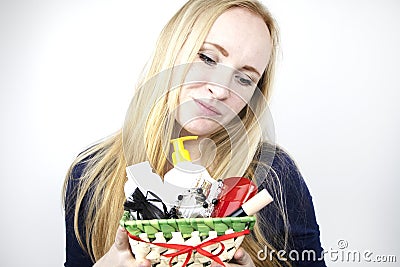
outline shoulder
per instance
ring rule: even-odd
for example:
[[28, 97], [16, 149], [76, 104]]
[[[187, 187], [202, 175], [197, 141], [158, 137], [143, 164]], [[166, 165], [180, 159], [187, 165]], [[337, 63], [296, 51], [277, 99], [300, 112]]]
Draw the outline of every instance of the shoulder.
[[88, 147], [79, 153], [77, 155], [75, 159], [72, 163], [67, 175], [67, 180], [71, 180], [74, 181], [79, 180], [83, 177], [85, 172], [90, 165], [92, 165], [93, 161], [98, 159], [96, 159], [96, 157], [101, 154], [100, 143], [98, 143]]
[[279, 200], [286, 204], [286, 210], [288, 217], [290, 223], [295, 222], [299, 216], [301, 212], [310, 212], [314, 215], [314, 212], [311, 195], [307, 185], [294, 159], [281, 147], [277, 146], [274, 151], [274, 156], [272, 160], [258, 171], [263, 174], [257, 177], [258, 182], [261, 186], [266, 188], [273, 195], [274, 199]]
[[271, 174], [269, 175], [275, 177], [274, 181], [278, 181], [282, 193], [281, 197], [286, 203], [286, 207], [289, 223], [291, 226], [292, 234], [296, 234], [296, 224], [313, 224], [316, 226], [312, 197], [309, 189], [294, 159], [281, 147], [276, 147], [275, 156], [270, 170]]
[[291, 171], [298, 172], [298, 169], [296, 164], [294, 160], [289, 154], [288, 152], [281, 147], [280, 146], [276, 146], [275, 151], [275, 156], [273, 162], [272, 167], [278, 170], [287, 171]]
[[[307, 185], [294, 159], [282, 147], [275, 147], [274, 152], [274, 157], [270, 159], [270, 164], [266, 164], [261, 168], [259, 172], [262, 176], [257, 177], [261, 188], [266, 188], [271, 194], [274, 199], [272, 203], [263, 209], [259, 214], [265, 224], [263, 229], [266, 236], [267, 240], [272, 241], [272, 244], [278, 248], [294, 249], [300, 252], [309, 249], [314, 250], [318, 256], [322, 250], [319, 237], [319, 227], [317, 223], [312, 198]], [[323, 262], [319, 262], [317, 266], [324, 266]], [[303, 266], [301, 262], [296, 262], [299, 266]]]
[[279, 146], [274, 146], [264, 143], [260, 148], [256, 156], [256, 168], [255, 173], [258, 184], [265, 184], [268, 186], [280, 187], [287, 192], [293, 190], [298, 191], [301, 189], [306, 189], [308, 190], [304, 180], [295, 161], [286, 150]]
[[[65, 179], [64, 188], [64, 197], [67, 209], [68, 203], [74, 203], [79, 194], [81, 200], [83, 195], [84, 196], [89, 199], [96, 187], [99, 186], [101, 174], [113, 169], [110, 165], [120, 159], [119, 150], [114, 148], [116, 143], [119, 148], [120, 134], [116, 133], [87, 147], [86, 149], [79, 153], [71, 165]], [[106, 177], [108, 176], [104, 175], [102, 176]], [[105, 167], [107, 164], [108, 168]]]
[[[72, 164], [66, 178], [65, 193], [64, 198], [65, 196], [65, 219], [66, 241], [66, 256], [64, 266], [92, 266], [93, 263], [89, 255], [86, 251], [85, 228], [84, 223], [85, 211], [87, 200], [86, 196], [80, 206], [78, 216], [77, 225], [75, 225], [75, 211], [80, 188], [80, 184], [84, 176], [86, 169], [93, 157], [93, 155], [86, 150], [80, 153], [79, 153], [75, 160]], [[82, 245], [78, 240], [78, 236], [82, 242]], [[79, 235], [77, 236], [76, 230], [78, 231]]]
[[286, 193], [291, 193], [291, 195], [298, 195], [300, 192], [304, 198], [304, 194], [309, 195], [309, 191], [307, 186], [299, 169], [294, 159], [290, 156], [288, 152], [281, 147], [276, 147], [274, 159], [272, 163], [271, 170], [276, 175], [280, 181], [283, 187], [285, 187], [288, 192]]
[[79, 186], [89, 165], [96, 153], [96, 152], [91, 151], [92, 147], [91, 147], [79, 153], [73, 162], [66, 176], [65, 185], [65, 211], [71, 211], [71, 207], [73, 210], [76, 199]]

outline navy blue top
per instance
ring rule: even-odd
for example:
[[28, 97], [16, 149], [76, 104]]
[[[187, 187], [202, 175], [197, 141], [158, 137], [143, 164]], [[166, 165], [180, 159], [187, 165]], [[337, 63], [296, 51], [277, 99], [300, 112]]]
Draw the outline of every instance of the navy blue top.
[[[320, 243], [319, 228], [316, 219], [311, 195], [299, 171], [294, 162], [287, 153], [277, 147], [272, 165], [272, 168], [276, 173], [270, 172], [263, 168], [257, 169], [256, 174], [257, 179], [264, 177], [260, 188], [266, 188], [275, 200], [282, 198], [286, 204], [287, 224], [285, 224], [281, 210], [278, 206], [279, 201], [274, 201], [259, 212], [259, 219], [264, 222], [266, 226], [260, 226], [266, 238], [271, 245], [277, 248], [278, 251], [265, 250], [259, 256], [268, 260], [271, 254], [276, 257], [278, 255], [283, 255], [282, 264], [285, 265], [286, 260], [290, 260], [293, 266], [306, 266], [317, 267], [326, 266], [324, 260], [320, 259], [323, 251]], [[66, 258], [65, 267], [88, 267], [94, 264], [87, 253], [80, 246], [74, 232], [74, 211], [76, 195], [76, 187], [79, 180], [86, 165], [85, 163], [80, 163], [75, 166], [72, 171], [72, 178], [68, 183], [66, 193], [66, 210], [65, 214], [66, 232]], [[288, 229], [287, 245], [285, 254], [276, 254], [284, 246], [281, 240], [284, 240], [285, 229]], [[79, 213], [80, 219], [79, 230], [82, 236], [83, 230], [83, 221], [84, 215], [83, 211]], [[281, 191], [276, 189], [281, 187]]]

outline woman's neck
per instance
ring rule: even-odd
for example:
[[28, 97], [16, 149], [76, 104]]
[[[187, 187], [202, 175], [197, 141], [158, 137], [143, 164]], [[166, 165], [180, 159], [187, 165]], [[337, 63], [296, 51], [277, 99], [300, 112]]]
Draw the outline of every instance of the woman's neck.
[[185, 149], [189, 151], [192, 162], [196, 164], [203, 165], [201, 164], [202, 160], [202, 154], [200, 146], [200, 143], [202, 139], [199, 136], [199, 139], [195, 140], [186, 141], [184, 147], [185, 145]]
[[[191, 160], [194, 164], [197, 164], [205, 167], [210, 170], [213, 169], [212, 163], [213, 164], [216, 153], [216, 148], [214, 142], [207, 136], [198, 136], [197, 140], [188, 140], [184, 142], [184, 146], [186, 150], [188, 150], [190, 154]], [[187, 136], [195, 136], [195, 134], [189, 132], [182, 128], [179, 135], [180, 137]], [[170, 166], [171, 168], [174, 166]]]

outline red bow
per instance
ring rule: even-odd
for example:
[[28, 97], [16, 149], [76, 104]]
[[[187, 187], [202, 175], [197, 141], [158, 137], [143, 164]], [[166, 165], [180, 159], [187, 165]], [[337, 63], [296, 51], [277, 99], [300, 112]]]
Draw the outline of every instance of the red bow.
[[[155, 243], [145, 241], [136, 236], [131, 235], [128, 231], [128, 236], [134, 240], [151, 244], [170, 249], [174, 249], [179, 251], [173, 253], [163, 254], [163, 256], [171, 258], [169, 263], [172, 267], [172, 260], [176, 257], [183, 254], [187, 254], [185, 261], [183, 265], [184, 267], [189, 261], [193, 250], [194, 250], [203, 255], [224, 266], [225, 266], [218, 256], [223, 252], [225, 247], [221, 241], [227, 240], [233, 238], [244, 235], [249, 234], [251, 230], [247, 229], [245, 231], [222, 235], [199, 244], [195, 246], [180, 244]], [[221, 250], [217, 254], [213, 254], [203, 249], [203, 248], [218, 242], [221, 246]]]

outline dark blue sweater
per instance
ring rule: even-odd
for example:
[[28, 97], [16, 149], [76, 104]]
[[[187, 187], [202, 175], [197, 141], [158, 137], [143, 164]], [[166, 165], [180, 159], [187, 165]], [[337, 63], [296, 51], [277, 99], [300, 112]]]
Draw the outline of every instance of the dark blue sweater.
[[[262, 231], [269, 243], [277, 249], [273, 251], [269, 249], [265, 249], [259, 256], [268, 260], [272, 254], [276, 259], [277, 255], [281, 255], [281, 261], [283, 266], [287, 260], [290, 260], [293, 266], [306, 266], [317, 267], [326, 266], [324, 260], [319, 260], [322, 251], [319, 234], [319, 227], [317, 223], [311, 196], [309, 190], [295, 164], [288, 154], [277, 147], [272, 165], [273, 173], [267, 168], [258, 168], [256, 171], [256, 176], [258, 180], [262, 179], [260, 188], [266, 187], [275, 200], [269, 205], [260, 211], [258, 215], [258, 219], [263, 222]], [[85, 163], [80, 163], [75, 166], [72, 171], [72, 179], [69, 180], [66, 192], [66, 214], [65, 218], [66, 228], [66, 261], [64, 266], [69, 267], [86, 267], [94, 264], [87, 253], [81, 248], [76, 238], [73, 225], [74, 217], [74, 204], [76, 196], [76, 187], [86, 165]], [[285, 223], [284, 217], [279, 206], [280, 198], [286, 205], [286, 213], [287, 223]], [[80, 211], [79, 230], [82, 236], [83, 232], [83, 224], [84, 212]], [[286, 246], [284, 254], [277, 252], [284, 247], [285, 233], [286, 228], [289, 234], [286, 239]], [[314, 254], [317, 260], [313, 260]]]

